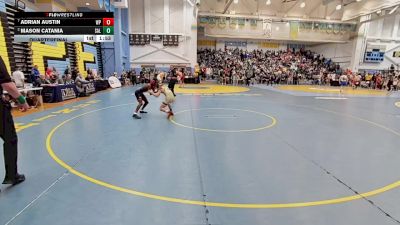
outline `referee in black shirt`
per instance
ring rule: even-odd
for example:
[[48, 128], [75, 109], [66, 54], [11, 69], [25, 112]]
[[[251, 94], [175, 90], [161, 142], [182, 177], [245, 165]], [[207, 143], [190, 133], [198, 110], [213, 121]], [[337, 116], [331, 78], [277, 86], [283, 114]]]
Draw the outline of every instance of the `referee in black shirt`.
[[13, 118], [11, 112], [11, 106], [9, 102], [4, 99], [3, 94], [3, 89], [17, 101], [19, 105], [20, 110], [24, 112], [28, 110], [29, 108], [24, 96], [21, 95], [15, 85], [12, 81], [3, 60], [0, 56], [0, 95], [2, 96], [0, 100], [0, 116], [1, 120], [0, 127], [0, 137], [4, 140], [3, 148], [4, 152], [5, 170], [6, 174], [4, 179], [3, 184], [10, 184], [15, 185], [24, 181], [26, 176], [18, 173], [17, 164], [17, 160], [18, 140], [16, 130], [14, 124]]
[[174, 96], [176, 96], [174, 90], [175, 85], [177, 81], [177, 74], [176, 70], [178, 69], [174, 68], [175, 69], [171, 70], [171, 76], [169, 82], [168, 87], [172, 92]]

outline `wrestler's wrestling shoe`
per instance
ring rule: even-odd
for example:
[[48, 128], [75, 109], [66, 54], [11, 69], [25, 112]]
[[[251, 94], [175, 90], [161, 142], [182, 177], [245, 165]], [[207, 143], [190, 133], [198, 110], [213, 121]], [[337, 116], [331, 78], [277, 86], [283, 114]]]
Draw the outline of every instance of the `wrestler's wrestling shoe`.
[[142, 118], [138, 115], [136, 114], [135, 113], [132, 117], [136, 119], [140, 119]]
[[140, 111], [140, 113], [144, 113], [145, 114], [149, 112], [145, 111], [142, 111], [144, 110]]

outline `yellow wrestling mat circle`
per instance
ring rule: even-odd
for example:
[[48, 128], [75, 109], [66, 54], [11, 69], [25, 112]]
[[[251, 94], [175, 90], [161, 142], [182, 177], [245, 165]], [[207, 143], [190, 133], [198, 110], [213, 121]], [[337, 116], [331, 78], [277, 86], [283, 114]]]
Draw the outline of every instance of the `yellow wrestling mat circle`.
[[249, 91], [249, 88], [238, 86], [217, 85], [215, 84], [185, 84], [184, 87], [180, 88], [178, 83], [175, 87], [175, 93], [184, 94], [213, 94], [234, 93], [238, 93], [245, 92]]
[[[330, 199], [304, 202], [267, 203], [234, 203], [216, 202], [197, 200], [193, 200], [159, 195], [140, 191], [119, 186], [97, 179], [77, 170], [75, 167], [68, 164], [57, 156], [52, 147], [52, 140], [55, 133], [62, 127], [75, 119], [101, 111], [114, 108], [132, 105], [133, 104], [122, 104], [120, 105], [110, 106], [81, 114], [66, 120], [53, 128], [48, 135], [46, 139], [46, 148], [50, 157], [60, 165], [71, 173], [85, 180], [100, 186], [121, 192], [136, 196], [173, 203], [177, 203], [191, 205], [216, 207], [231, 208], [263, 209], [270, 208], [294, 208], [327, 205], [343, 203], [352, 201], [381, 194], [390, 190], [400, 187], [400, 181], [397, 181], [388, 185], [366, 192], [354, 195]], [[314, 109], [323, 111], [341, 116], [347, 116], [369, 124], [387, 131], [399, 137], [400, 137], [400, 133], [380, 124], [354, 116], [346, 115], [337, 112], [315, 108]]]
[[382, 90], [367, 89], [361, 88], [354, 89], [350, 87], [346, 87], [342, 88], [342, 92], [340, 87], [321, 86], [315, 85], [283, 85], [281, 86], [277, 86], [276, 88], [280, 90], [289, 91], [293, 91], [310, 93], [331, 94], [335, 94], [356, 95], [378, 96], [383, 96], [387, 95], [387, 92]]

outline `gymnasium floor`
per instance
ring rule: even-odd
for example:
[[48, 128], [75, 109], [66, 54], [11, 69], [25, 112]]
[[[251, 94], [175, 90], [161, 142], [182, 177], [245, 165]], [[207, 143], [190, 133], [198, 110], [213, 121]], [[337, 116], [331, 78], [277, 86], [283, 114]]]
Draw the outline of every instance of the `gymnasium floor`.
[[[176, 114], [172, 122], [157, 110], [162, 99], [150, 96], [149, 114], [143, 116], [143, 120], [133, 120], [131, 115], [136, 103], [133, 94], [135, 88], [129, 87], [101, 93], [82, 101], [17, 118], [20, 143], [20, 171], [26, 174], [27, 181], [15, 187], [0, 186], [0, 224], [37, 225], [49, 224], [56, 225], [72, 224], [87, 225], [133, 224], [148, 225], [263, 225], [268, 224], [291, 225], [295, 224], [330, 225], [383, 225], [400, 224], [400, 98], [372, 94], [362, 97], [348, 93], [345, 97], [319, 96], [319, 92], [309, 96], [295, 95], [290, 91], [267, 88], [237, 89], [205, 85], [182, 88], [174, 106]], [[0, 166], [0, 178], [5, 170]]]

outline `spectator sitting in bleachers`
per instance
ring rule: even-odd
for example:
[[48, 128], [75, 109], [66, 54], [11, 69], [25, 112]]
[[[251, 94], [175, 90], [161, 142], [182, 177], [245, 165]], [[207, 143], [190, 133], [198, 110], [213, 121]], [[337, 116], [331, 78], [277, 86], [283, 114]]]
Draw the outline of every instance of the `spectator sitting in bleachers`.
[[63, 85], [64, 83], [63, 79], [60, 76], [57, 72], [53, 72], [52, 76], [51, 77], [50, 82], [53, 84]]
[[66, 76], [65, 74], [64, 80], [64, 84], [69, 85], [70, 84], [74, 84], [74, 80], [72, 80], [72, 75], [71, 74], [67, 74]]
[[28, 83], [34, 83], [38, 78], [39, 80], [40, 74], [40, 73], [38, 69], [38, 67], [39, 66], [35, 65], [34, 66], [32, 69], [31, 75], [29, 79], [28, 78]]
[[50, 86], [52, 85], [50, 81], [50, 80], [47, 79], [45, 75], [40, 75], [38, 79], [35, 82], [35, 86], [40, 87]]
[[89, 81], [93, 81], [95, 78], [93, 74], [93, 71], [90, 69], [87, 70], [87, 75], [86, 80]]
[[212, 78], [214, 75], [221, 76], [221, 69], [227, 79], [227, 83], [232, 83], [234, 75], [237, 74], [240, 76], [244, 75], [243, 83], [250, 84], [271, 81], [276, 84], [299, 84], [304, 80], [312, 80], [314, 76], [326, 72], [335, 73], [342, 70], [331, 61], [326, 59], [322, 56], [313, 54], [309, 51], [302, 50], [295, 52], [290, 50], [286, 51], [266, 51], [262, 50], [246, 51], [235, 49], [215, 50], [203, 49], [198, 51], [199, 59], [199, 63], [205, 70], [208, 78]]
[[47, 71], [45, 73], [46, 79], [50, 80], [53, 73], [53, 69], [49, 67], [45, 70]]
[[83, 74], [78, 73], [77, 77], [75, 81], [75, 83], [77, 87], [79, 94], [79, 96], [86, 96], [86, 88], [88, 83], [90, 83], [90, 82], [84, 79], [82, 75]]
[[64, 75], [72, 74], [70, 73], [72, 72], [70, 66], [67, 66], [67, 67], [64, 72]]

